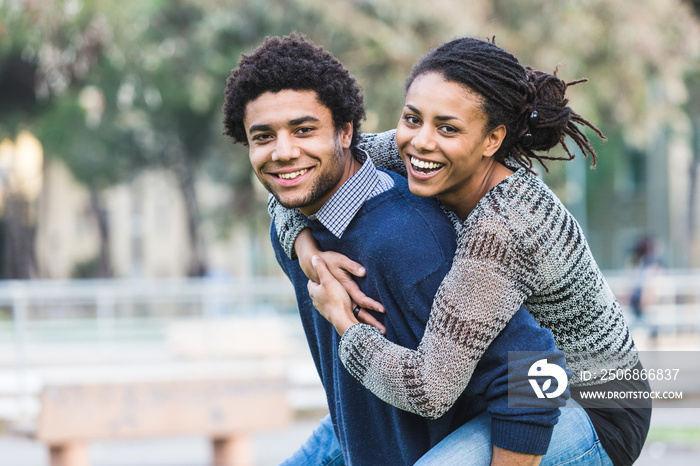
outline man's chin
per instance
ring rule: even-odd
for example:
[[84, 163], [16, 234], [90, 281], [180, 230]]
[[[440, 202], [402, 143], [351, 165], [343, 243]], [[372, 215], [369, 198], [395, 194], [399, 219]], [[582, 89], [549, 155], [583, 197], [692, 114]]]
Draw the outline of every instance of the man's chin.
[[285, 208], [289, 209], [293, 209], [302, 208], [306, 205], [308, 205], [307, 199], [293, 199], [281, 197], [274, 193], [272, 193], [275, 198], [280, 205]]

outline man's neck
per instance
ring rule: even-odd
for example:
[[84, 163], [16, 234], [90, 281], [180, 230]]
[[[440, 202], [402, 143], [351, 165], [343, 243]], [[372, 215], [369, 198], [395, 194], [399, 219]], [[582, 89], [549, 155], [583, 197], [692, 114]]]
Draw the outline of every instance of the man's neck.
[[298, 207], [298, 210], [307, 217], [309, 217], [317, 213], [340, 188], [354, 175], [358, 172], [362, 165], [350, 152], [349, 155], [349, 160], [344, 164], [342, 176], [334, 188], [327, 193], [324, 203], [319, 206], [318, 205]]

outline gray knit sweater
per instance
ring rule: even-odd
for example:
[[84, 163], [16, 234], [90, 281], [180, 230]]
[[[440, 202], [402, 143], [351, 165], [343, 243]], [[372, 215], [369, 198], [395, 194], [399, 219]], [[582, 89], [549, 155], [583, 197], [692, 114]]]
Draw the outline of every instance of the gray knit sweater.
[[[458, 245], [451, 270], [444, 279], [435, 297], [425, 334], [417, 350], [410, 350], [388, 341], [374, 327], [364, 324], [352, 325], [340, 341], [339, 356], [350, 373], [379, 397], [402, 409], [427, 417], [435, 417], [449, 409], [466, 387], [477, 363], [491, 342], [523, 303], [541, 326], [551, 330], [558, 348], [565, 352], [568, 367], [573, 373], [572, 386], [598, 385], [604, 370], [632, 368], [638, 361], [638, 354], [620, 308], [592, 255], [578, 223], [554, 194], [539, 178], [520, 168], [484, 196], [459, 229]], [[405, 167], [398, 156], [393, 131], [363, 136], [362, 145], [376, 165], [405, 174]], [[291, 256], [294, 240], [304, 224], [298, 212], [284, 209], [272, 199], [269, 207], [285, 249]], [[589, 380], [581, 380], [581, 370], [592, 374]]]

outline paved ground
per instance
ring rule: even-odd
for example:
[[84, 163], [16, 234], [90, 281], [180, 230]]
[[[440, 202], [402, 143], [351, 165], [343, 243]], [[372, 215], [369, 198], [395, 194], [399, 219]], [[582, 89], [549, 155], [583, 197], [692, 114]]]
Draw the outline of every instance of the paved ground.
[[[20, 347], [8, 337], [4, 342], [0, 340], [0, 409], [3, 394], [10, 394], [21, 381], [31, 393], [37, 393], [42, 383], [48, 380], [76, 380], [155, 375], [162, 377], [185, 372], [232, 373], [245, 369], [245, 362], [238, 360], [218, 360], [218, 355], [196, 354], [205, 364], [182, 358], [173, 351], [172, 340], [149, 339], [122, 346], [98, 343], [45, 342], [27, 344], [22, 358], [29, 369], [26, 374], [17, 370], [17, 354]], [[94, 466], [208, 466], [211, 462], [210, 444], [206, 438], [185, 437], [143, 440], [99, 442], [91, 445], [90, 454]], [[648, 466], [665, 463], [669, 465], [700, 465], [700, 401], [695, 400], [690, 408], [661, 408], [654, 411], [651, 434], [637, 465]], [[259, 434], [254, 437], [253, 444], [256, 461], [255, 466], [276, 465], [299, 446], [314, 428], [318, 419], [297, 420], [287, 429]], [[0, 466], [48, 466], [48, 455], [45, 447], [37, 441], [20, 437], [3, 435], [0, 428]], [[319, 383], [311, 365], [301, 363], [293, 370], [287, 362], [285, 366], [295, 386], [313, 386], [309, 379]], [[296, 405], [317, 406], [323, 396], [308, 391], [298, 393]], [[180, 351], [191, 350], [189, 340], [174, 348]], [[286, 358], [296, 353], [301, 345], [292, 345], [293, 351], [284, 350]], [[249, 348], [249, 343], [242, 335], [238, 340], [243, 348]], [[215, 347], [217, 351], [240, 350], [236, 348]], [[249, 332], [249, 338], [257, 338], [258, 332]], [[211, 340], [205, 340], [211, 348]], [[302, 396], [311, 396], [308, 401]], [[191, 334], [191, 323], [187, 324]]]
[[[100, 442], [92, 445], [90, 450], [93, 466], [209, 466], [211, 459], [210, 448], [207, 439], [194, 437], [144, 440]], [[315, 426], [317, 421], [313, 419], [297, 420], [288, 429], [256, 435], [253, 442], [256, 461], [255, 466], [270, 466], [278, 464], [308, 436]], [[697, 466], [700, 455], [700, 443], [696, 444], [690, 443], [674, 444], [668, 441], [649, 441], [636, 465], [647, 466], [662, 464], [684, 466]], [[36, 441], [20, 437], [0, 436], [0, 466], [48, 466], [48, 457], [45, 447]], [[700, 408], [662, 408], [655, 410], [652, 422], [652, 432], [661, 430], [676, 429], [695, 432], [696, 439], [700, 432]]]
[[[90, 455], [94, 466], [207, 466], [211, 464], [211, 449], [207, 439], [198, 437], [180, 437], [159, 439], [100, 442], [90, 445]], [[256, 465], [263, 466], [277, 465], [307, 437], [318, 422], [314, 420], [296, 421], [290, 428], [283, 431], [269, 432], [255, 436], [253, 443]], [[43, 445], [36, 441], [25, 438], [10, 436], [0, 436], [0, 466], [48, 466], [48, 452]]]

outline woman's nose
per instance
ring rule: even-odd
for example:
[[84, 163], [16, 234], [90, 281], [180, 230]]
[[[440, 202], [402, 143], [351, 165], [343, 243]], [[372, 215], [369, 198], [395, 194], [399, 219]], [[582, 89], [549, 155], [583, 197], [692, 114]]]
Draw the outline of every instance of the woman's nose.
[[423, 125], [418, 131], [413, 138], [411, 143], [418, 151], [423, 152], [431, 152], [437, 149], [437, 145], [432, 130], [425, 125]]

